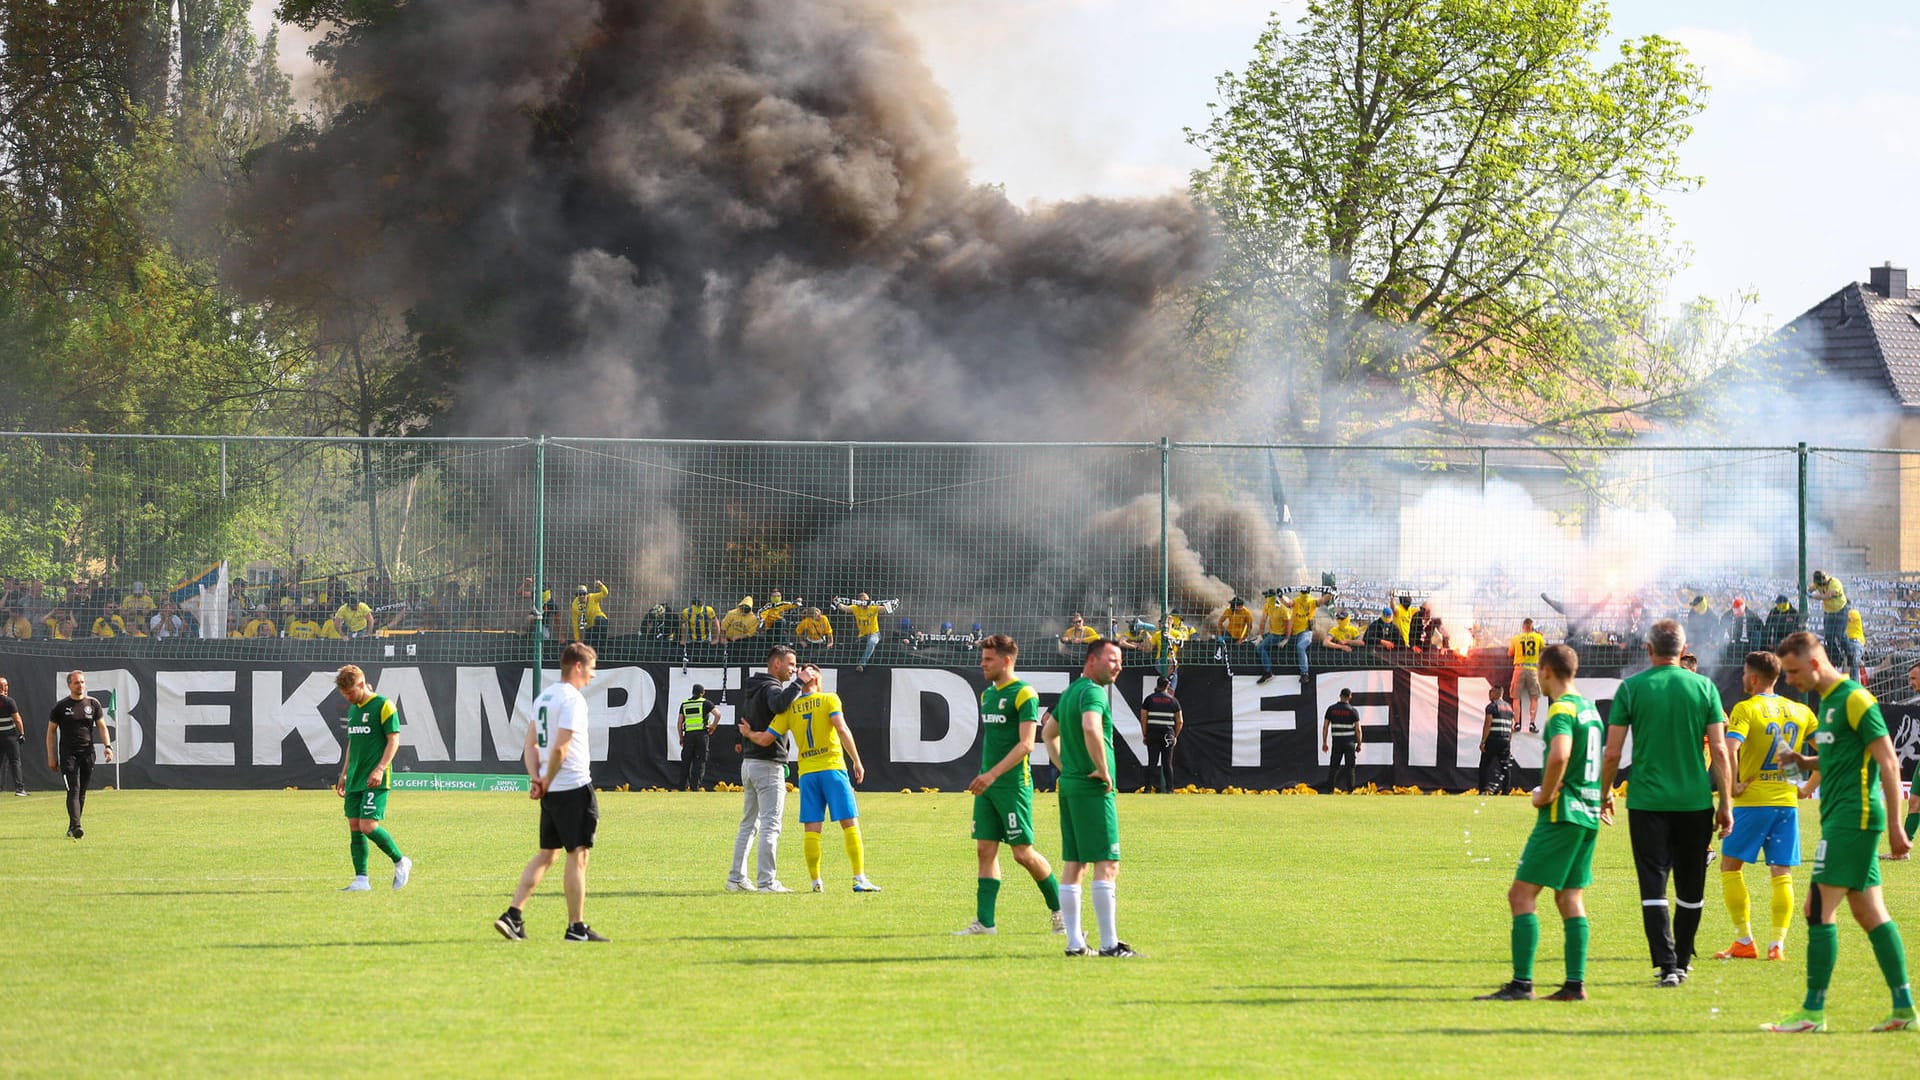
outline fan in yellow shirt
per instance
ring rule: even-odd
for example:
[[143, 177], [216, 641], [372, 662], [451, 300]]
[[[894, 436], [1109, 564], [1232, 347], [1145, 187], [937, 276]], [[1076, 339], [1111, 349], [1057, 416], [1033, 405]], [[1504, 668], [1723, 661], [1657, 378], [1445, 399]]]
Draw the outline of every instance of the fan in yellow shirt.
[[1774, 694], [1781, 663], [1773, 652], [1757, 651], [1746, 656], [1742, 685], [1749, 697], [1733, 706], [1725, 733], [1733, 763], [1734, 821], [1732, 831], [1721, 843], [1722, 892], [1737, 935], [1733, 945], [1716, 955], [1716, 959], [1759, 958], [1751, 927], [1751, 900], [1743, 874], [1744, 866], [1760, 857], [1763, 849], [1771, 877], [1771, 940], [1765, 959], [1784, 960], [1784, 943], [1794, 912], [1791, 870], [1801, 862], [1797, 800], [1817, 786], [1817, 774], [1804, 787], [1790, 779], [1776, 758], [1780, 750], [1802, 753], [1816, 726], [1816, 716], [1803, 704]]
[[834, 633], [829, 619], [818, 607], [807, 608], [805, 615], [795, 626], [795, 636], [805, 644], [830, 648], [834, 646]]
[[770, 592], [768, 602], [758, 613], [761, 629], [768, 632], [777, 625], [783, 622], [787, 614], [798, 606], [797, 602], [783, 600], [781, 591], [776, 588]]
[[879, 619], [882, 614], [891, 614], [900, 602], [896, 599], [874, 602], [864, 590], [851, 599], [840, 597], [834, 599], [834, 607], [838, 610], [852, 614], [855, 620], [855, 633], [863, 642], [863, 650], [856, 667], [856, 671], [863, 671], [872, 658], [880, 640]]
[[[1525, 618], [1520, 632], [1509, 643], [1509, 659], [1513, 666], [1508, 696], [1516, 711], [1516, 720], [1525, 719], [1528, 731], [1537, 731], [1538, 707], [1543, 695], [1539, 675], [1540, 658], [1545, 648], [1544, 636], [1536, 632], [1532, 618]], [[1527, 700], [1524, 711], [1520, 708], [1523, 695]]]
[[719, 626], [722, 643], [729, 643], [752, 637], [759, 632], [761, 624], [753, 609], [752, 596], [744, 597], [739, 606], [731, 610], [721, 618]]

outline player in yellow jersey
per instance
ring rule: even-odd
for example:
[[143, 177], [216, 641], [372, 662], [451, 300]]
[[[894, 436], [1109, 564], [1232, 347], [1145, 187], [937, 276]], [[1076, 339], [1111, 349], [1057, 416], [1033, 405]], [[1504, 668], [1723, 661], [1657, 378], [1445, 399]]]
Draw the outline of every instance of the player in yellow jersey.
[[[1542, 690], [1539, 674], [1539, 660], [1546, 646], [1543, 635], [1536, 632], [1532, 618], [1525, 618], [1521, 630], [1509, 643], [1509, 658], [1514, 667], [1507, 697], [1516, 710], [1516, 720], [1524, 718], [1528, 731], [1538, 731], [1536, 721]], [[1524, 714], [1520, 711], [1523, 694], [1528, 700]]]
[[743, 721], [737, 726], [743, 737], [762, 747], [771, 746], [781, 735], [790, 733], [799, 752], [799, 783], [805, 854], [814, 892], [824, 891], [821, 876], [821, 831], [828, 813], [842, 826], [845, 847], [853, 873], [853, 892], [860, 893], [881, 891], [864, 874], [864, 851], [853, 784], [864, 781], [864, 768], [837, 694], [819, 690], [821, 669], [811, 664], [799, 668], [798, 677], [805, 692], [774, 718], [768, 729], [756, 731]]
[[1721, 843], [1723, 893], [1737, 939], [1715, 959], [1756, 959], [1759, 954], [1751, 932], [1751, 902], [1742, 869], [1764, 851], [1771, 878], [1771, 935], [1766, 960], [1783, 960], [1786, 935], [1794, 912], [1792, 871], [1800, 862], [1798, 799], [1817, 788], [1817, 776], [1803, 786], [1788, 778], [1777, 758], [1779, 749], [1802, 753], [1815, 725], [1815, 716], [1806, 706], [1773, 693], [1781, 670], [1778, 657], [1770, 651], [1755, 651], [1745, 657], [1743, 687], [1748, 696], [1731, 710], [1726, 735], [1734, 768], [1733, 789], [1735, 801], [1733, 830]]

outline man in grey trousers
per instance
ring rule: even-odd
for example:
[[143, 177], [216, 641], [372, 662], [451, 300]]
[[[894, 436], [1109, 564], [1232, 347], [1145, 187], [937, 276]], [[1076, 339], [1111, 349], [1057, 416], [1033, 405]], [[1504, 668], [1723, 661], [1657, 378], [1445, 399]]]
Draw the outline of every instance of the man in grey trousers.
[[[778, 737], [766, 748], [746, 740], [735, 744], [742, 757], [741, 772], [744, 807], [726, 887], [727, 891], [791, 892], [777, 879], [777, 845], [782, 823], [786, 793], [787, 741]], [[756, 731], [766, 730], [776, 715], [786, 710], [811, 685], [818, 686], [819, 670], [809, 665], [798, 679], [793, 679], [796, 663], [794, 650], [785, 644], [773, 645], [767, 657], [767, 670], [748, 678], [735, 716]], [[757, 835], [758, 841], [758, 883], [747, 879], [747, 857]]]

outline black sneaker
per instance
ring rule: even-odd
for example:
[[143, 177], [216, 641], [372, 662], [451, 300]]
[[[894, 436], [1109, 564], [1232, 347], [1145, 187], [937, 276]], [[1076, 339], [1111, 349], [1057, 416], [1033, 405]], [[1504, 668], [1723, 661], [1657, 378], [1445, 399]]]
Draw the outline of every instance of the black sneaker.
[[68, 835], [72, 838], [77, 840], [84, 837], [84, 829], [79, 825], [73, 825], [70, 829]]
[[1679, 988], [1685, 981], [1685, 975], [1680, 969], [1667, 969], [1660, 974], [1656, 985], [1661, 988]]
[[1588, 999], [1582, 982], [1576, 982], [1570, 981], [1565, 983], [1555, 992], [1543, 1000], [1564, 1002], [1581, 1001]]
[[1262, 675], [1257, 681], [1256, 685], [1264, 685], [1270, 682], [1274, 678], [1273, 673], [1269, 672]]
[[1069, 958], [1086, 957], [1095, 955], [1092, 949], [1083, 947], [1078, 949], [1069, 949], [1065, 950], [1065, 956]]
[[1476, 996], [1475, 1001], [1515, 1001], [1532, 1000], [1534, 996], [1531, 981], [1512, 980], [1493, 992], [1485, 995]]
[[1116, 942], [1115, 946], [1109, 949], [1105, 948], [1101, 949], [1098, 954], [1100, 957], [1121, 958], [1131, 958], [1139, 956], [1126, 942]]
[[509, 941], [526, 940], [527, 936], [522, 919], [509, 913], [504, 913], [493, 924], [496, 930]]
[[608, 939], [594, 931], [585, 923], [570, 926], [564, 936], [563, 940], [573, 942], [607, 942]]

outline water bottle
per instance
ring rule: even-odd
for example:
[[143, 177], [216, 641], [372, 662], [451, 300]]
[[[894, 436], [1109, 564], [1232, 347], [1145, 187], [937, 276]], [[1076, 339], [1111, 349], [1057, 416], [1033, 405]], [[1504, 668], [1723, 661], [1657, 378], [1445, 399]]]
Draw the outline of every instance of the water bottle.
[[1783, 779], [1797, 786], [1803, 782], [1806, 775], [1797, 764], [1788, 762], [1780, 757], [1791, 749], [1777, 732], [1774, 738], [1773, 751], [1776, 758], [1780, 763], [1780, 769]]

